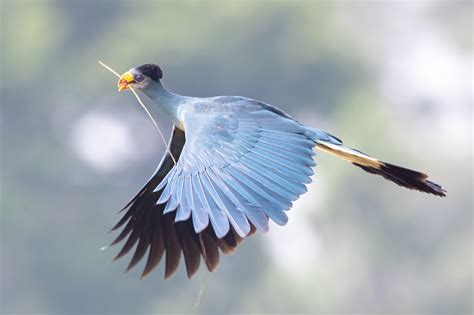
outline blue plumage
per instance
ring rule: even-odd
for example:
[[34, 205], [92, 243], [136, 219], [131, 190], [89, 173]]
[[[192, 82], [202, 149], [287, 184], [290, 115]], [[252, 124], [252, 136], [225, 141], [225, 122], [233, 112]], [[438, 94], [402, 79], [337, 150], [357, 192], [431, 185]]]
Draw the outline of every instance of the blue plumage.
[[[219, 262], [219, 249], [225, 253], [232, 253], [242, 239], [256, 231], [267, 231], [270, 219], [281, 226], [288, 222], [287, 212], [292, 206], [294, 201], [307, 191], [306, 184], [310, 183], [314, 170], [314, 147], [348, 161], [370, 173], [377, 174], [402, 186], [442, 196], [446, 193], [440, 186], [427, 180], [427, 175], [375, 159], [357, 150], [344, 146], [341, 140], [324, 131], [305, 126], [275, 107], [249, 98], [229, 96], [202, 98], [181, 96], [167, 91], [161, 84], [162, 70], [154, 64], [132, 69], [119, 80], [119, 87], [124, 90], [129, 85], [144, 92], [169, 115], [174, 127], [169, 150], [149, 181], [127, 205], [125, 215], [113, 229], [125, 226], [113, 244], [128, 239], [116, 258], [120, 258], [138, 244], [127, 270], [136, 265], [149, 248], [148, 257], [143, 275], [148, 274], [160, 261], [166, 251], [165, 277], [170, 276], [177, 268], [182, 254], [189, 278], [198, 270], [201, 255], [209, 271], [213, 271]], [[133, 81], [134, 75], [146, 76], [145, 80]]]
[[[265, 105], [254, 101], [249, 102], [238, 97], [234, 99], [227, 97], [224, 106], [220, 103], [218, 98], [187, 103], [181, 110], [180, 114], [186, 133], [186, 144], [177, 164], [166, 178], [158, 185], [157, 190], [165, 188], [157, 204], [171, 203], [172, 207], [165, 206], [165, 212], [173, 211], [173, 207], [177, 205], [175, 221], [183, 221], [192, 216], [195, 233], [201, 232], [210, 223], [220, 236], [227, 234], [231, 225], [242, 238], [250, 232], [249, 217], [256, 221], [254, 225], [257, 229], [268, 229], [268, 217], [280, 224], [287, 223], [287, 216], [282, 212], [291, 208], [292, 204], [306, 189], [305, 184], [311, 181], [309, 176], [313, 175], [312, 167], [316, 165], [313, 160], [314, 152], [311, 148], [316, 144], [305, 132], [312, 132], [297, 122], [267, 110]], [[191, 178], [199, 179], [200, 185], [191, 184]], [[255, 216], [251, 215], [254, 210], [259, 214]], [[226, 220], [221, 219], [224, 213]], [[262, 163], [262, 159], [268, 160]]]

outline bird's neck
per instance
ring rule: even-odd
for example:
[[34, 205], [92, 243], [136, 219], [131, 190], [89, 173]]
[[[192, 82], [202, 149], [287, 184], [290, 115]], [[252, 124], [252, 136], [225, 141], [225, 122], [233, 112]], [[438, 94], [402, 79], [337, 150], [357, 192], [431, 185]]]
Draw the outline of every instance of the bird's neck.
[[179, 127], [182, 123], [178, 116], [179, 110], [181, 105], [185, 103], [188, 97], [176, 94], [169, 91], [163, 86], [161, 82], [154, 82], [153, 86], [143, 91], [146, 95], [166, 112], [174, 124]]

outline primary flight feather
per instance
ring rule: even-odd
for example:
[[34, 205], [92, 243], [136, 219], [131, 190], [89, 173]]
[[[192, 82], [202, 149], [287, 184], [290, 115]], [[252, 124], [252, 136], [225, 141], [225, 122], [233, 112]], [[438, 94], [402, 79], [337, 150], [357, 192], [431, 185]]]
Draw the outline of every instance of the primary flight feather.
[[258, 231], [267, 231], [269, 219], [280, 225], [286, 224], [288, 220], [286, 213], [300, 196], [307, 191], [306, 184], [310, 183], [313, 174], [315, 147], [346, 160], [370, 173], [377, 174], [401, 186], [445, 197], [445, 190], [439, 185], [427, 180], [427, 175], [375, 159], [357, 150], [344, 146], [341, 140], [326, 132], [300, 124], [282, 111], [268, 104], [241, 96], [224, 96], [204, 98], [182, 96], [169, 92], [161, 83], [162, 71], [158, 65], [146, 64], [130, 70], [122, 75], [118, 83], [119, 91], [131, 88], [140, 90], [168, 114], [174, 125], [168, 151], [152, 177], [134, 198], [124, 208], [125, 214], [112, 230], [123, 228], [112, 245], [127, 239], [116, 259], [126, 254], [136, 245], [135, 251], [127, 269], [131, 269], [149, 252], [142, 276], [147, 275], [157, 266], [165, 254], [165, 277], [172, 275], [176, 270], [183, 254], [188, 277], [196, 274], [202, 257], [209, 271], [213, 271], [219, 263], [219, 250], [227, 254], [233, 252], [242, 239]]

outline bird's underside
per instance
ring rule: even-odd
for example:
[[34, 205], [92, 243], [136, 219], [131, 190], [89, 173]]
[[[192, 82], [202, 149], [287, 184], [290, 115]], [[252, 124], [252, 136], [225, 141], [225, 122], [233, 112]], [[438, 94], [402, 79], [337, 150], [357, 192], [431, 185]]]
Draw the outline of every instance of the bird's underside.
[[219, 263], [219, 252], [230, 254], [244, 238], [258, 231], [267, 231], [269, 218], [281, 226], [287, 223], [286, 212], [300, 195], [306, 192], [306, 184], [311, 183], [314, 147], [335, 155], [348, 161], [370, 173], [377, 174], [404, 187], [443, 196], [445, 191], [438, 185], [427, 180], [425, 174], [386, 163], [344, 146], [340, 140], [322, 131], [304, 126], [274, 107], [249, 99], [233, 97], [210, 98], [205, 104], [196, 103], [183, 113], [186, 132], [174, 127], [169, 145], [170, 151], [178, 162], [175, 166], [169, 152], [165, 155], [153, 176], [123, 210], [125, 214], [112, 230], [123, 228], [112, 244], [126, 240], [116, 259], [122, 257], [135, 247], [135, 251], [127, 269], [131, 269], [148, 253], [142, 277], [151, 272], [165, 256], [165, 277], [172, 275], [176, 270], [182, 255], [185, 262], [188, 278], [196, 273], [202, 257], [209, 271], [213, 271]]

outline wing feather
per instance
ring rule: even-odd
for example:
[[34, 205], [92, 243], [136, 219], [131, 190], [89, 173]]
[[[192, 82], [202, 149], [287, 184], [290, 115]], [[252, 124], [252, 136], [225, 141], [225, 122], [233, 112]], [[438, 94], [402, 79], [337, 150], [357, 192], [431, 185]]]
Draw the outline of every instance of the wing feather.
[[[154, 228], [154, 233], [151, 233], [150, 238], [150, 247], [147, 261], [144, 269], [141, 276], [142, 278], [149, 274], [159, 263], [161, 261], [165, 248], [163, 238], [162, 221], [162, 216], [159, 209], [152, 209], [152, 217], [150, 221], [150, 226]], [[163, 208], [163, 206], [160, 207]]]
[[212, 179], [238, 208], [243, 210], [250, 222], [260, 230], [264, 232], [268, 230], [268, 217], [261, 208], [253, 205], [243, 197], [231, 187], [229, 187], [224, 183], [219, 174], [220, 172], [214, 168], [211, 168], [208, 174]]
[[308, 129], [277, 109], [253, 100], [237, 97], [218, 97], [187, 105], [181, 114], [187, 134], [175, 127], [169, 148], [178, 162], [174, 165], [170, 155], [166, 154], [154, 175], [124, 209], [125, 214], [112, 230], [123, 228], [112, 244], [126, 240], [116, 259], [136, 248], [127, 269], [133, 268], [148, 253], [148, 257], [142, 276], [149, 274], [160, 262], [165, 254], [165, 279], [177, 270], [181, 256], [184, 256], [187, 277], [192, 277], [198, 270], [202, 256], [208, 270], [213, 271], [219, 262], [219, 250], [225, 253], [232, 253], [243, 238], [252, 234], [257, 230], [268, 231], [269, 218], [281, 226], [289, 221], [285, 212], [299, 196], [307, 191], [305, 184], [310, 183], [313, 172], [314, 141], [308, 135]]
[[258, 168], [263, 168], [275, 173], [275, 175], [282, 180], [290, 181], [300, 186], [307, 187], [304, 185], [312, 180], [308, 175], [296, 172], [287, 168], [281, 167], [283, 166], [279, 164], [264, 158], [259, 158], [261, 157], [251, 151], [250, 153], [245, 155], [241, 160], [249, 165], [254, 165]]
[[225, 185], [223, 186], [218, 185], [215, 181], [210, 179], [209, 172], [206, 172], [210, 185], [212, 185], [218, 197], [221, 201], [224, 206], [224, 210], [230, 223], [239, 236], [244, 237], [250, 232], [250, 225], [244, 212], [244, 208], [239, 201], [235, 199], [231, 199], [228, 194], [223, 191]]
[[260, 169], [254, 170], [250, 169], [248, 166], [242, 163], [239, 163], [239, 170], [249, 178], [252, 178], [268, 191], [270, 189], [265, 187], [271, 187], [271, 191], [273, 195], [278, 196], [278, 198], [284, 202], [288, 200], [292, 201], [296, 200], [299, 196], [290, 191], [284, 186], [279, 183], [279, 181], [274, 181], [270, 179], [266, 176], [265, 171], [259, 170]]
[[207, 267], [210, 272], [214, 271], [219, 263], [220, 260], [218, 247], [216, 243], [212, 237], [206, 230], [204, 233], [200, 233], [199, 236], [203, 253], [203, 258]]
[[181, 253], [182, 249], [176, 233], [174, 219], [171, 213], [164, 216], [164, 224], [163, 228], [164, 242], [166, 252], [165, 273], [165, 279], [170, 277], [178, 268], [181, 257]]
[[181, 245], [182, 251], [184, 258], [186, 270], [188, 278], [190, 278], [196, 273], [200, 266], [201, 254], [200, 245], [197, 240], [197, 235], [193, 232], [192, 227], [192, 223], [189, 221], [185, 222], [179, 222], [175, 224], [176, 232]]
[[257, 160], [253, 160], [250, 155], [247, 155], [240, 160], [247, 167], [255, 172], [258, 172], [264, 176], [285, 187], [289, 190], [295, 194], [299, 195], [304, 194], [307, 190], [306, 186], [296, 180], [291, 178], [288, 174], [276, 166], [267, 163], [263, 163]]
[[226, 170], [221, 172], [222, 176], [229, 185], [231, 187], [237, 190], [241, 194], [252, 204], [264, 209], [265, 213], [274, 221], [278, 224], [281, 225], [285, 225], [288, 219], [285, 213], [279, 209], [276, 205], [269, 202], [264, 198], [262, 198], [257, 194], [252, 195], [251, 189], [244, 185], [238, 180], [234, 176], [230, 175]]
[[209, 222], [209, 210], [204, 208], [198, 208], [194, 207], [193, 210], [192, 215], [194, 226], [196, 233], [198, 233], [202, 231], [208, 226]]
[[305, 164], [303, 165], [299, 164], [298, 161], [291, 160], [291, 157], [286, 156], [282, 156], [278, 154], [273, 154], [273, 152], [264, 149], [260, 147], [253, 147], [250, 151], [261, 157], [281, 165], [281, 167], [286, 167], [293, 171], [302, 173], [308, 176], [312, 176], [314, 173], [312, 169]]
[[196, 178], [198, 179], [199, 187], [201, 190], [208, 207], [209, 217], [215, 232], [218, 238], [224, 237], [229, 231], [229, 222], [224, 213], [220, 209], [216, 202], [212, 196], [210, 191], [210, 188], [204, 185], [202, 174], [199, 174]]
[[[121, 210], [126, 212], [112, 230], [123, 228], [111, 245], [127, 240], [115, 259], [122, 257], [136, 247], [133, 255], [127, 267], [127, 271], [134, 267], [149, 253], [141, 276], [144, 277], [154, 270], [162, 260], [165, 254], [165, 278], [169, 277], [178, 269], [181, 256], [185, 257], [185, 265], [188, 276], [193, 276], [199, 267], [200, 255], [204, 260], [209, 271], [215, 270], [219, 262], [219, 249], [225, 253], [232, 253], [238, 245], [234, 230], [229, 228], [226, 216], [222, 213], [216, 221], [224, 230], [219, 231], [220, 238], [218, 238], [212, 225], [201, 219], [204, 230], [197, 234], [194, 229], [195, 217], [176, 223], [176, 213], [171, 210], [165, 213], [166, 208], [173, 209], [181, 208], [173, 189], [176, 189], [176, 182], [169, 186], [164, 180], [171, 181], [179, 176], [174, 170], [172, 158], [167, 153], [161, 162], [154, 175], [133, 199]], [[200, 214], [214, 213], [215, 217], [221, 212], [215, 212], [216, 208], [212, 210], [206, 201], [202, 202], [200, 197], [203, 193], [200, 189], [200, 181], [194, 181], [195, 177], [188, 176], [183, 182], [184, 191], [181, 195], [181, 199], [186, 199], [190, 209], [200, 209]], [[174, 128], [172, 138], [170, 142], [170, 149], [175, 157], [179, 158], [184, 145], [184, 132]], [[160, 198], [163, 202], [157, 203]], [[186, 216], [185, 212], [182, 219]]]
[[183, 221], [188, 220], [191, 215], [191, 210], [193, 207], [192, 202], [192, 196], [189, 195], [192, 194], [192, 190], [188, 188], [190, 188], [190, 182], [189, 184], [190, 175], [186, 176], [182, 176], [182, 186], [181, 193], [177, 192], [177, 199], [179, 203], [179, 207], [176, 211], [176, 215], [175, 222]]
[[225, 170], [244, 185], [250, 189], [255, 195], [265, 199], [279, 208], [286, 209], [291, 208], [291, 203], [280, 196], [268, 187], [264, 186], [260, 183], [252, 176], [247, 175], [242, 171], [241, 167], [230, 167]]
[[[245, 230], [248, 223], [244, 216], [239, 220], [237, 214], [233, 212], [234, 205], [230, 203], [226, 204], [221, 197], [218, 192], [218, 187], [214, 185], [207, 174], [207, 172], [203, 172], [201, 178], [203, 186], [205, 185], [210, 196], [215, 203], [220, 212], [225, 216], [226, 225], [225, 228], [227, 233], [229, 227], [228, 223], [232, 224], [232, 226], [240, 232], [243, 228]], [[245, 221], [245, 223], [240, 222], [243, 226], [239, 226], [239, 221]], [[232, 216], [231, 212], [234, 213], [235, 217]]]

